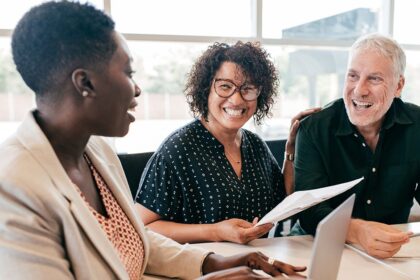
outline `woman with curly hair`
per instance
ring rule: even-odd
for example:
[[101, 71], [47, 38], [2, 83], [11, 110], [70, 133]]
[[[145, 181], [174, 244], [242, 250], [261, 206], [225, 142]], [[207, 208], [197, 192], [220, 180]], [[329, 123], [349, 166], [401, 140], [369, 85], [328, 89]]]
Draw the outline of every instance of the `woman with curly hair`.
[[[285, 162], [285, 176], [264, 141], [254, 133], [242, 128], [252, 116], [258, 125], [263, 118], [270, 114], [278, 86], [277, 72], [266, 51], [257, 44], [238, 42], [232, 46], [220, 43], [216, 43], [209, 47], [193, 66], [186, 87], [186, 94], [191, 110], [196, 117], [194, 121], [171, 134], [163, 143], [150, 160], [142, 176], [136, 200], [140, 205], [142, 218], [148, 227], [179, 242], [228, 241], [239, 243], [245, 243], [265, 235], [272, 227], [271, 223], [254, 228], [254, 224], [274, 207], [292, 190], [293, 180], [293, 167], [291, 162]], [[309, 110], [299, 114], [293, 121], [289, 139], [286, 145], [286, 152], [294, 153], [294, 140], [300, 118], [314, 111]]]

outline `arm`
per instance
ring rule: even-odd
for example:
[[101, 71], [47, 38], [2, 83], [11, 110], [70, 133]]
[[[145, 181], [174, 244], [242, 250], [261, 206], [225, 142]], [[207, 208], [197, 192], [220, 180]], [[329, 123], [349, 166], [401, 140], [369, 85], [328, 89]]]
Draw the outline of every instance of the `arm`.
[[154, 231], [170, 238], [180, 243], [192, 243], [214, 241], [229, 241], [244, 244], [249, 242], [264, 235], [272, 228], [272, 224], [267, 224], [256, 227], [254, 227], [255, 221], [252, 223], [239, 219], [231, 219], [212, 224], [185, 224], [162, 220], [161, 216], [140, 204], [136, 203], [136, 208], [145, 225], [150, 229]]
[[48, 279], [74, 279], [74, 276], [70, 270], [70, 265], [65, 253], [59, 231], [60, 226], [52, 220], [47, 220], [41, 215], [50, 213], [45, 207], [45, 201], [43, 201], [35, 194], [31, 192], [27, 192], [13, 185], [1, 182], [0, 189], [0, 279], [45, 279], [48, 274]]
[[[211, 253], [203, 249], [188, 244], [181, 245], [172, 240], [154, 232], [148, 230], [147, 235], [150, 245], [151, 250], [149, 260], [146, 269], [147, 274], [162, 275], [173, 278], [190, 279], [197, 277], [201, 279], [260, 279], [261, 275], [255, 273], [251, 269], [260, 269], [271, 275], [282, 275], [283, 273], [289, 275], [300, 275], [297, 273], [306, 270], [306, 267], [299, 267], [290, 265], [276, 260], [270, 261], [268, 257], [261, 253], [257, 252], [239, 254], [227, 257]], [[206, 275], [203, 277], [199, 276]]]
[[306, 267], [297, 267], [269, 258], [265, 255], [259, 252], [252, 252], [250, 253], [239, 254], [228, 257], [224, 257], [216, 254], [211, 254], [206, 257], [203, 264], [203, 274], [208, 274], [202, 278], [205, 279], [267, 279], [266, 277], [255, 273], [253, 269], [261, 270], [272, 276], [279, 276], [285, 274], [291, 276], [298, 276], [302, 277], [298, 272], [306, 271]]
[[[321, 110], [321, 107], [316, 108], [308, 109], [299, 113], [294, 117], [292, 119], [289, 133], [285, 148], [285, 153], [295, 156], [295, 142], [300, 122], [304, 118], [308, 116]], [[288, 195], [294, 192], [294, 171], [293, 160], [288, 160], [284, 156], [282, 171], [284, 178], [284, 183], [287, 196]]]
[[[295, 180], [296, 190], [300, 191], [327, 186], [329, 182], [323, 163], [322, 157], [315, 143], [317, 139], [313, 139], [313, 136], [305, 129], [307, 128], [301, 126], [296, 137], [296, 152], [294, 164], [295, 166]], [[311, 234], [315, 234], [316, 228], [319, 222], [333, 210], [328, 201], [326, 201], [310, 208], [302, 212], [299, 216], [300, 225], [302, 226], [305, 231]]]
[[[416, 191], [415, 192], [415, 197], [416, 201], [420, 204], [420, 187], [417, 187]], [[420, 179], [417, 181], [420, 182]], [[420, 185], [420, 183], [417, 184]]]
[[358, 219], [352, 219], [349, 228], [346, 240], [348, 243], [359, 244], [369, 255], [383, 259], [391, 257], [397, 253], [400, 250], [401, 246], [409, 242], [411, 233], [401, 231], [391, 226], [386, 224]]

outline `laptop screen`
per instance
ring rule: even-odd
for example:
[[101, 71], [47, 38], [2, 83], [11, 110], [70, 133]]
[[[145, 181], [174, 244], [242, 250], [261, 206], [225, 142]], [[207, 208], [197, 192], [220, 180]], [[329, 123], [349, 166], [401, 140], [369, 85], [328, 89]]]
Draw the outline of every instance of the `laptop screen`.
[[314, 242], [311, 264], [309, 269], [308, 278], [312, 280], [335, 280], [337, 277], [345, 242], [353, 208], [355, 198], [355, 194], [353, 194], [345, 201], [321, 221], [318, 225]]

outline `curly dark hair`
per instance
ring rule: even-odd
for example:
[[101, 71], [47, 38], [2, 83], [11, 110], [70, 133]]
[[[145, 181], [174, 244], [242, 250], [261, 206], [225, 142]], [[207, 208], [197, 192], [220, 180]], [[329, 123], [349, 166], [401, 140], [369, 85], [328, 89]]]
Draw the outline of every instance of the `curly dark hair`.
[[44, 96], [48, 92], [57, 90], [65, 79], [77, 68], [100, 69], [106, 65], [110, 60], [117, 47], [113, 34], [115, 23], [111, 18], [101, 11], [88, 4], [65, 1], [61, 2], [48, 2], [34, 7], [26, 13], [18, 23], [12, 35], [12, 51], [17, 70], [27, 85], [39, 96]]
[[208, 98], [211, 86], [216, 73], [224, 62], [232, 62], [238, 65], [244, 74], [251, 82], [257, 86], [261, 86], [261, 93], [257, 100], [257, 109], [254, 115], [255, 123], [260, 124], [262, 119], [267, 116], [271, 116], [270, 111], [274, 102], [274, 98], [277, 94], [277, 90], [279, 85], [277, 71], [274, 65], [269, 59], [269, 54], [256, 43], [249, 42], [245, 43], [240, 41], [233, 45], [229, 45], [224, 43], [215, 43], [208, 48], [196, 62], [188, 76], [185, 92], [190, 108], [195, 117], [202, 116], [206, 121], [208, 114]]

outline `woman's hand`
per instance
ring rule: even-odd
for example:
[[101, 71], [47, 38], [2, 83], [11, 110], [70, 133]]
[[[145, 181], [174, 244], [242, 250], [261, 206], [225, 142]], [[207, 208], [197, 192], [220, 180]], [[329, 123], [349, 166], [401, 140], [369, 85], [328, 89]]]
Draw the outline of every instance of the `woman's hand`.
[[240, 219], [233, 218], [231, 219], [225, 220], [214, 224], [215, 231], [213, 241], [228, 241], [236, 243], [245, 244], [264, 235], [268, 233], [273, 226], [273, 224], [265, 224], [260, 226], [254, 227], [257, 222], [257, 218], [251, 223], [247, 221]]
[[200, 280], [214, 280], [225, 279], [234, 280], [251, 279], [249, 280], [256, 279], [269, 279], [268, 277], [257, 273], [253, 271], [250, 267], [244, 266], [238, 266], [240, 267], [236, 267], [219, 271], [213, 272], [202, 277], [200, 277]]
[[[238, 274], [233, 274], [231, 270], [225, 271], [223, 270], [244, 266], [253, 269], [261, 270], [272, 276], [277, 276], [285, 274], [289, 276], [295, 276], [304, 277], [298, 273], [306, 270], [306, 267], [300, 267], [294, 266], [275, 260], [271, 263], [268, 257], [259, 252], [248, 253], [240, 254], [228, 257], [224, 257], [216, 254], [212, 254], [208, 255], [203, 264], [203, 273], [206, 274], [217, 271], [221, 271], [216, 275], [223, 278], [208, 278], [211, 279], [237, 279], [235, 278], [228, 278], [229, 275], [233, 277]], [[240, 270], [241, 273], [248, 273], [248, 276], [250, 277], [254, 274], [250, 274], [251, 270]], [[249, 279], [260, 279], [262, 278], [246, 278]], [[239, 271], [234, 271], [235, 273], [239, 273]], [[253, 276], [257, 277], [261, 276]]]

